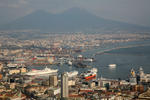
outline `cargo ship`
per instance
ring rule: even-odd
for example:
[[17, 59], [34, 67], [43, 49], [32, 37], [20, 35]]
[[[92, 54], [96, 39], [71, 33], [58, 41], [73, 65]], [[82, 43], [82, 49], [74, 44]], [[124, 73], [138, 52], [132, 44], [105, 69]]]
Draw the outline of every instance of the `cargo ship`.
[[32, 70], [26, 73], [26, 75], [34, 76], [35, 75], [43, 75], [56, 73], [59, 71], [56, 69], [51, 69], [46, 67], [45, 69], [41, 70], [32, 69]]
[[82, 77], [87, 80], [91, 79], [96, 77], [97, 73], [97, 69], [95, 68], [91, 68], [93, 69], [89, 70], [81, 75], [83, 76]]

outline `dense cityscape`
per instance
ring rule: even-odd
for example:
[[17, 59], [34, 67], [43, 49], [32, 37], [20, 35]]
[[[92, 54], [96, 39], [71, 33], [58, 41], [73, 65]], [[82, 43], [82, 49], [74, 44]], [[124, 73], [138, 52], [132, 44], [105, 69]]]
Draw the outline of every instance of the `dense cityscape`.
[[150, 0], [0, 0], [0, 100], [150, 100], [150, 5]]
[[[119, 49], [119, 43], [126, 43], [142, 41], [150, 40], [150, 34], [148, 33], [111, 33], [107, 34], [97, 33], [83, 33], [79, 32], [75, 33], [63, 33], [59, 34], [55, 33], [40, 33], [28, 31], [23, 32], [13, 31], [1, 31], [0, 34], [0, 99], [5, 100], [68, 100], [150, 100], [150, 73], [145, 73], [143, 68], [139, 66], [139, 70], [132, 69], [127, 73], [128, 79], [112, 79], [105, 77], [98, 77], [99, 70], [93, 66], [88, 64], [96, 60], [94, 56], [89, 58], [85, 55], [82, 55], [83, 52], [101, 47], [107, 47], [114, 44], [118, 46]], [[68, 67], [74, 67], [78, 69], [88, 69], [82, 72], [74, 70], [70, 71], [61, 71], [51, 66], [61, 67], [65, 65]], [[114, 69], [119, 66], [115, 64], [110, 64], [107, 66], [111, 69]], [[106, 52], [95, 52], [96, 56]]]

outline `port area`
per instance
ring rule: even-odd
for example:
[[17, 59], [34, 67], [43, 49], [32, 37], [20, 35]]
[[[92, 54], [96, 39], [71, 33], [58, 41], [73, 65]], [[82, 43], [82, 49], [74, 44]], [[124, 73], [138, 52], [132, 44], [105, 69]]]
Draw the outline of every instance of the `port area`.
[[25, 99], [38, 99], [43, 100], [48, 98], [51, 99], [61, 99], [62, 92], [63, 88], [66, 94], [67, 92], [69, 93], [65, 96], [70, 100], [78, 99], [85, 100], [93, 98], [94, 99], [106, 99], [110, 100], [121, 99], [119, 100], [126, 99], [128, 100], [136, 98], [139, 99], [145, 98], [149, 98], [150, 97], [144, 95], [150, 94], [149, 93], [150, 89], [149, 90], [150, 82], [150, 77], [149, 79], [150, 74], [144, 73], [144, 70], [140, 67], [138, 73], [134, 72], [138, 72], [133, 69], [128, 73], [130, 77], [126, 80], [116, 79], [111, 79], [97, 76], [98, 70], [94, 68], [90, 68], [86, 71], [81, 73], [79, 73], [76, 71], [69, 72], [65, 72], [60, 74], [56, 73], [50, 74], [43, 74], [43, 72], [47, 72], [44, 68], [40, 70], [38, 70], [39, 74], [37, 73], [34, 75], [27, 75], [25, 74], [29, 71], [25, 72], [25, 67], [18, 67], [19, 71], [18, 72], [15, 68], [15, 71], [14, 68], [7, 70], [9, 68], [5, 68], [5, 66], [3, 66], [3, 74], [0, 75], [1, 80], [0, 81], [1, 85], [0, 90], [0, 98], [10, 99], [14, 98], [14, 99], [18, 98]]

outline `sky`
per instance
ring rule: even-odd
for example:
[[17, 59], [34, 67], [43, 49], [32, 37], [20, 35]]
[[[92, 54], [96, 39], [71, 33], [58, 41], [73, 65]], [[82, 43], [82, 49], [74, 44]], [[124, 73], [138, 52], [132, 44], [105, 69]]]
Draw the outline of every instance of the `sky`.
[[37, 10], [43, 10], [47, 11], [51, 13], [60, 13], [68, 9], [76, 7], [84, 9], [98, 16], [102, 17], [106, 19], [110, 19], [124, 22], [141, 25], [150, 27], [150, 0], [0, 0], [0, 24], [6, 23], [31, 13]]

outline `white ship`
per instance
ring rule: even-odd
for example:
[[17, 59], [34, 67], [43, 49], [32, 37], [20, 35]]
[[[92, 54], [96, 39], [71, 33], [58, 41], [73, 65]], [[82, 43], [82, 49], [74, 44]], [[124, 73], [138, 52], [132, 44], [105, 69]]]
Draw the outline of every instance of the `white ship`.
[[68, 72], [67, 71], [68, 77], [72, 78], [70, 77], [74, 77], [78, 75], [78, 71], [70, 71], [72, 72]]
[[28, 75], [32, 76], [37, 75], [44, 75], [48, 74], [57, 73], [58, 70], [56, 69], [51, 69], [46, 67], [45, 69], [41, 70], [31, 69], [33, 70], [25, 74]]
[[108, 65], [110, 69], [115, 69], [116, 68], [116, 64], [110, 64]]
[[19, 65], [17, 64], [10, 63], [6, 65], [9, 67], [17, 67]]

